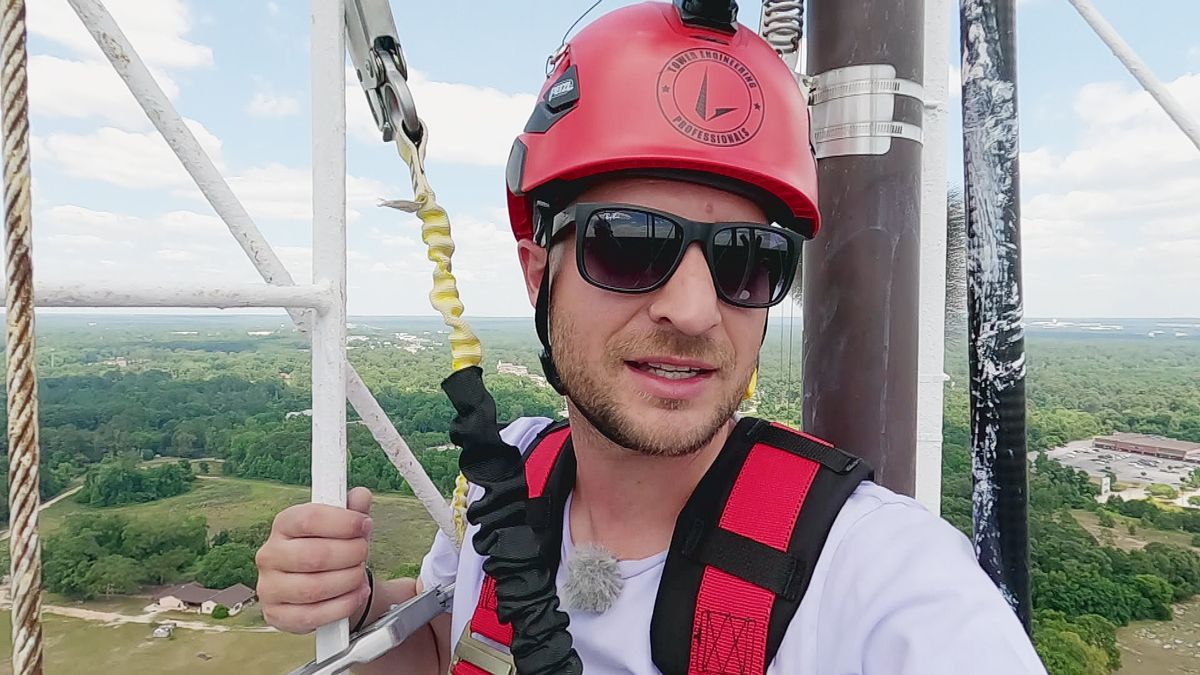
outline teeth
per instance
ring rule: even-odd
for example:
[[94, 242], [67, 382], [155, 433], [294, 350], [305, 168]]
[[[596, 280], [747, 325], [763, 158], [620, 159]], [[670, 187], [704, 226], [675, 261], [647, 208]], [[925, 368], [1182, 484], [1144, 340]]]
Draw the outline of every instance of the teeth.
[[691, 370], [677, 371], [679, 370], [667, 370], [649, 366], [648, 371], [660, 377], [673, 380], [685, 379], [697, 376], [699, 371]]
[[652, 369], [665, 371], [694, 373], [700, 371], [697, 369], [688, 367], [656, 363], [647, 363], [646, 366]]

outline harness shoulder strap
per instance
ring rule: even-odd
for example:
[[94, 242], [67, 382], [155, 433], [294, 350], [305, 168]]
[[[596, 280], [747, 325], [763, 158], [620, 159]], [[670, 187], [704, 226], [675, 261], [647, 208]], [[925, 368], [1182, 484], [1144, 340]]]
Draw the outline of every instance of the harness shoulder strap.
[[[541, 432], [524, 455], [524, 470], [530, 498], [529, 516], [535, 527], [548, 525], [547, 519], [551, 511], [547, 503], [551, 476], [570, 435], [569, 425], [564, 421], [549, 426]], [[471, 634], [477, 634], [502, 645], [511, 646], [513, 638], [513, 630], [511, 624], [501, 622], [497, 614], [496, 582], [494, 578], [485, 574], [479, 600], [462, 640], [468, 640]], [[473, 675], [479, 670], [467, 660], [458, 660], [453, 670], [454, 675]]]
[[724, 450], [697, 487], [679, 516], [662, 576], [651, 625], [652, 658], [664, 675], [723, 674], [765, 674], [803, 597], [832, 524], [842, 506], [860, 482], [872, 476], [867, 464], [823, 441], [785, 427], [750, 418], [741, 419]]

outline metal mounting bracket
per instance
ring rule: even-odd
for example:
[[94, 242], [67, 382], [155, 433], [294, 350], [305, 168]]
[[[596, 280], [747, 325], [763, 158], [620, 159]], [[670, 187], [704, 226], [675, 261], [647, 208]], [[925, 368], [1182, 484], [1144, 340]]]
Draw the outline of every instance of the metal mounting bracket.
[[811, 110], [814, 148], [818, 159], [837, 156], [888, 154], [894, 138], [899, 138], [923, 144], [923, 133], [918, 113], [915, 120], [897, 119], [898, 97], [917, 101], [916, 110], [923, 110], [924, 89], [921, 84], [896, 77], [895, 67], [886, 64], [843, 67], [814, 76], [813, 104]]

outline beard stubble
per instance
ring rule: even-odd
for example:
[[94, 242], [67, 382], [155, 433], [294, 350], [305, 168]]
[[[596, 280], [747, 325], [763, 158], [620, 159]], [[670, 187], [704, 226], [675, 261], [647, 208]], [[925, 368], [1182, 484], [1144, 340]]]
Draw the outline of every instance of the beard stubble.
[[[550, 315], [559, 319], [551, 322], [551, 340], [555, 364], [568, 397], [585, 419], [603, 436], [620, 447], [644, 456], [675, 457], [690, 455], [707, 445], [737, 410], [749, 381], [749, 374], [740, 382], [728, 382], [735, 363], [732, 351], [706, 338], [692, 337], [675, 332], [661, 331], [648, 334], [618, 337], [606, 344], [598, 373], [590, 369], [582, 354], [579, 328], [571, 317], [555, 311], [552, 297]], [[667, 354], [678, 357], [700, 359], [715, 366], [725, 388], [716, 404], [702, 422], [688, 429], [638, 421], [617, 400], [612, 382], [620, 375], [627, 358], [643, 354]], [[694, 404], [689, 401], [665, 399], [642, 393], [641, 397], [647, 409], [675, 411]]]

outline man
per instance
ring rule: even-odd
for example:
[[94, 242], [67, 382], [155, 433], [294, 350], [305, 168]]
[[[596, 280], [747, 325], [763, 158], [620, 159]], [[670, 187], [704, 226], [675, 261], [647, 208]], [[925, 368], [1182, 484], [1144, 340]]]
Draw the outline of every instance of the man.
[[[671, 4], [647, 3], [611, 12], [578, 34], [559, 57], [526, 129], [515, 145], [508, 172], [510, 214], [530, 303], [536, 307], [547, 375], [567, 396], [574, 470], [564, 503], [553, 507], [550, 531], [561, 536], [557, 582], [575, 649], [587, 672], [921, 673], [1044, 673], [1012, 611], [978, 566], [966, 537], [907, 498], [857, 478], [833, 508], [819, 553], [805, 571], [807, 586], [777, 640], [747, 627], [734, 638], [709, 624], [682, 625], [685, 645], [662, 644], [674, 603], [698, 605], [699, 599], [661, 593], [679, 543], [676, 527], [705, 484], [745, 479], [716, 472], [743, 428], [735, 413], [754, 381], [768, 308], [787, 296], [802, 239], [817, 231], [815, 164], [809, 145], [806, 106], [787, 68], [756, 34], [686, 20]], [[473, 618], [488, 610], [483, 558], [470, 544], [479, 523], [469, 528], [461, 550], [439, 532], [417, 580], [392, 580], [369, 589], [364, 572], [370, 528], [370, 493], [356, 488], [344, 509], [305, 504], [281, 512], [259, 556], [259, 595], [267, 620], [282, 630], [303, 633], [336, 619], [368, 620], [424, 588], [457, 582], [454, 609], [361, 673], [446, 673], [460, 650], [454, 672], [477, 673], [463, 644], [503, 649], [506, 644], [476, 630]], [[504, 441], [530, 454], [550, 420], [521, 418], [503, 429]], [[777, 487], [795, 485], [796, 475], [759, 475], [751, 486], [766, 513]], [[720, 663], [706, 661], [701, 629], [719, 632]], [[719, 599], [717, 610], [747, 600], [736, 593]], [[668, 668], [670, 650], [685, 654], [684, 666]], [[484, 490], [473, 485], [468, 499], [477, 500]]]

